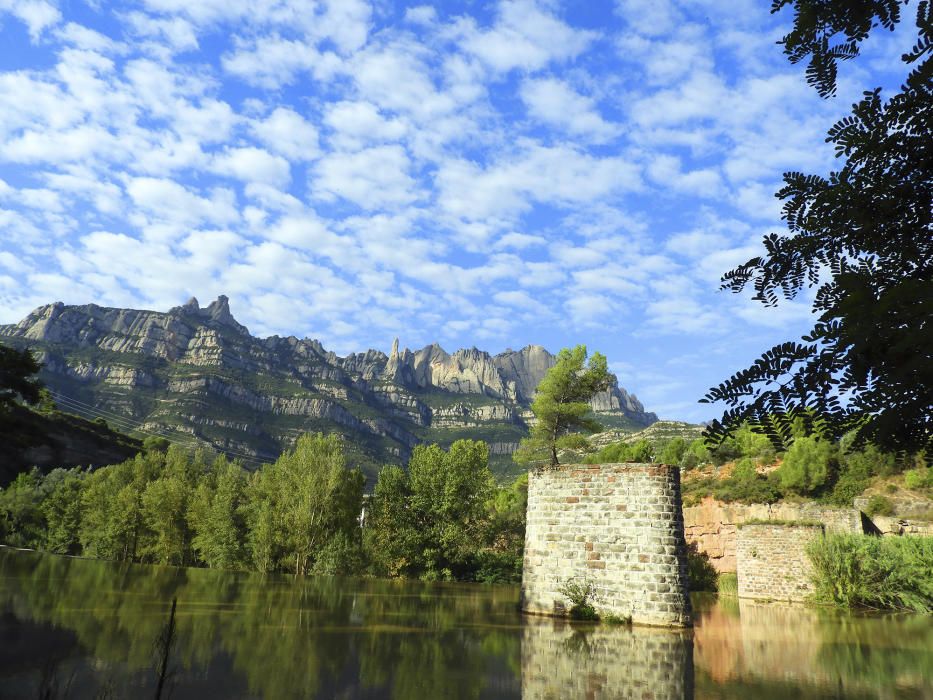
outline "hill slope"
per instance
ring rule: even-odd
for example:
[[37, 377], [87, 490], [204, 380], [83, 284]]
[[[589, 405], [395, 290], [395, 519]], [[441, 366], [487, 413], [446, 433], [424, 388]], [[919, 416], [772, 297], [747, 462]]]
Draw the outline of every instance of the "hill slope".
[[[91, 417], [102, 416], [124, 431], [149, 431], [190, 444], [205, 444], [242, 458], [248, 467], [273, 458], [305, 431], [335, 431], [345, 435], [352, 458], [371, 473], [379, 463], [405, 461], [413, 446], [425, 440], [447, 444], [463, 436], [489, 441], [494, 465], [500, 472], [511, 470], [510, 454], [527, 431], [528, 410], [535, 387], [555, 358], [540, 345], [494, 355], [472, 348], [449, 354], [436, 343], [414, 352], [394, 345], [389, 355], [374, 349], [340, 358], [315, 340], [277, 337], [257, 338], [233, 318], [224, 295], [204, 309], [194, 300], [165, 312], [57, 304], [40, 307], [17, 324], [0, 326], [0, 342], [35, 350], [44, 364], [41, 377], [62, 407]], [[592, 401], [597, 417], [607, 428], [640, 429], [658, 420], [613, 380], [612, 386]]]
[[0, 413], [0, 442], [4, 446], [0, 453], [0, 487], [4, 487], [21, 472], [37, 465], [43, 472], [58, 467], [96, 467], [120, 462], [136, 454], [143, 447], [138, 440], [111, 430], [105, 425], [61, 412], [42, 414], [14, 404], [7, 412]]

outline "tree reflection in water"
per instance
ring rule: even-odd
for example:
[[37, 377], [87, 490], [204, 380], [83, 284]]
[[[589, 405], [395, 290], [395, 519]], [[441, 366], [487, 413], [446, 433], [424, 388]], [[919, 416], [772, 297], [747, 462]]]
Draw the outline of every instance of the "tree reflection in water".
[[[166, 602], [177, 596], [177, 641], [173, 649], [174, 697], [217, 695], [276, 697], [333, 697], [344, 692], [354, 696], [405, 698], [422, 697], [474, 698], [496, 696], [517, 697], [520, 661], [516, 588], [309, 577], [266, 576], [210, 570], [124, 565], [35, 554], [0, 552], [0, 610], [7, 610], [20, 629], [40, 636], [62, 628], [74, 634], [70, 668], [60, 667], [59, 672], [76, 674], [75, 696], [92, 697], [97, 687], [116, 684], [118, 696], [151, 694], [158, 679], [152, 656], [153, 643], [165, 626]], [[33, 698], [44, 659], [36, 657], [31, 664], [21, 659], [16, 668], [4, 664], [0, 684], [11, 693]]]
[[697, 628], [687, 632], [585, 625], [519, 615], [517, 587], [325, 578], [306, 578], [118, 564], [0, 550], [0, 697], [36, 697], [42, 682], [57, 697], [130, 697], [152, 697], [157, 680], [152, 647], [164, 626], [171, 599], [177, 597], [177, 640], [172, 650], [173, 698], [238, 697], [481, 698], [702, 698], [933, 697], [933, 620], [920, 616], [852, 616], [825, 610], [696, 598]]

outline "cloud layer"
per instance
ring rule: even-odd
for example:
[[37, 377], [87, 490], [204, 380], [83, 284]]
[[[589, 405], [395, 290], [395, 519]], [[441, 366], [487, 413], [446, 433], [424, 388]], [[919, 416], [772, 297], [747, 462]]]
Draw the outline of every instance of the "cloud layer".
[[234, 313], [257, 334], [312, 335], [340, 353], [389, 344], [397, 334], [404, 344], [478, 345], [494, 350], [535, 342], [556, 348], [582, 342], [607, 354], [627, 387], [666, 417], [696, 420], [711, 416], [695, 399], [771, 343], [799, 335], [809, 321], [806, 299], [771, 311], [717, 290], [720, 273], [756, 253], [763, 233], [781, 228], [775, 192], [784, 169], [826, 171], [834, 160], [823, 140], [826, 129], [867, 86], [896, 84], [899, 34], [869, 42], [865, 59], [845, 72], [837, 100], [821, 102], [773, 43], [789, 21], [748, 0], [714, 7], [696, 0], [573, 4], [577, 14], [554, 0], [501, 0], [479, 11], [475, 2], [408, 6], [352, 0], [147, 0], [119, 5], [0, 0], [0, 27], [6, 48], [0, 56], [0, 322], [11, 322], [50, 300], [165, 309], [190, 297], [231, 296]]

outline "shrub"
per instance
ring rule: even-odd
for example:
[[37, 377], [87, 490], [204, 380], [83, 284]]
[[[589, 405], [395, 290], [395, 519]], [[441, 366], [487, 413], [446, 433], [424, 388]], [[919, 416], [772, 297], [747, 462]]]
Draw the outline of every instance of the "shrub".
[[775, 450], [769, 439], [766, 435], [754, 432], [747, 424], [737, 430], [734, 436], [735, 443], [739, 450], [741, 455], [748, 457], [754, 458], [763, 462], [769, 462], [775, 457]]
[[858, 465], [862, 467], [872, 475], [889, 476], [897, 471], [897, 459], [895, 455], [883, 452], [873, 445], [869, 444], [863, 449], [859, 451], [848, 453], [845, 457], [845, 462], [848, 468]]
[[675, 437], [663, 449], [659, 458], [659, 461], [665, 464], [676, 465], [680, 465], [687, 451], [688, 443], [681, 437]]
[[732, 478], [718, 482], [712, 482], [712, 493], [716, 498], [725, 502], [731, 502], [735, 501], [747, 503], [772, 503], [778, 501], [782, 496], [777, 477], [772, 474], [768, 476], [757, 475], [749, 479], [738, 479]]
[[818, 438], [805, 436], [796, 438], [784, 458], [783, 463], [778, 472], [782, 489], [803, 495], [812, 494], [821, 489], [829, 480], [836, 463], [837, 447], [833, 444]]
[[687, 550], [688, 585], [691, 591], [705, 591], [712, 592], [716, 591], [717, 573], [708, 556], [705, 552], [700, 552], [696, 543], [689, 543]]
[[893, 503], [887, 497], [880, 495], [873, 495], [870, 498], [866, 507], [866, 513], [871, 516], [877, 515], [888, 516], [893, 515], [895, 511]]
[[754, 479], [757, 474], [754, 463], [750, 457], [744, 457], [736, 463], [732, 474], [732, 478], [738, 481], [748, 481]]
[[683, 469], [688, 470], [709, 462], [711, 457], [709, 450], [702, 438], [696, 438], [688, 444], [681, 459], [680, 465]]
[[845, 607], [860, 607], [883, 610], [910, 610], [923, 613], [933, 612], [933, 537], [878, 537], [850, 534], [830, 534], [813, 539], [808, 546], [807, 553], [813, 565], [814, 596], [817, 600]]
[[570, 600], [572, 606], [570, 610], [570, 617], [579, 620], [597, 620], [599, 617], [594, 607], [589, 601], [595, 589], [594, 585], [589, 581], [585, 579], [581, 580], [574, 580], [572, 579], [565, 582], [558, 587], [558, 591]]
[[636, 462], [650, 462], [654, 460], [654, 447], [647, 439], [640, 439], [631, 446], [631, 461]]
[[480, 550], [476, 556], [474, 579], [478, 582], [495, 584], [496, 583], [521, 583], [523, 557], [510, 552], [499, 552], [491, 550]]
[[312, 568], [312, 573], [316, 575], [335, 575], [339, 576], [358, 575], [364, 570], [364, 558], [361, 544], [354, 538], [344, 533], [336, 533], [321, 550], [316, 559]]
[[933, 487], [933, 470], [926, 466], [922, 466], [917, 468], [906, 471], [904, 476], [906, 489], [916, 490]]
[[727, 462], [734, 460], [742, 456], [741, 449], [733, 439], [728, 439], [710, 450], [710, 457], [713, 463], [717, 466], [721, 466]]

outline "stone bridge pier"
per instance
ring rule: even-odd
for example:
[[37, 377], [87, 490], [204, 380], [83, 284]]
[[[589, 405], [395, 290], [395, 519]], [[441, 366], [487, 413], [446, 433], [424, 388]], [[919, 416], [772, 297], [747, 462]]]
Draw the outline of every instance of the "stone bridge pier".
[[591, 602], [599, 614], [630, 617], [634, 624], [684, 628], [692, 624], [687, 579], [686, 551], [678, 467], [658, 464], [627, 463], [595, 465], [564, 465], [538, 468], [530, 471], [521, 601], [523, 612], [551, 615], [568, 615], [571, 602], [559, 590], [568, 581], [592, 585]]

